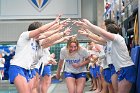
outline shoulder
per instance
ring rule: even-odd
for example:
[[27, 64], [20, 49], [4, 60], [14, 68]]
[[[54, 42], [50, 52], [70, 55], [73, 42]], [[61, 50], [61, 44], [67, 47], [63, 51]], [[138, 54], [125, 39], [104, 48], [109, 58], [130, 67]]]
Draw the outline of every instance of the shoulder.
[[88, 50], [84, 47], [80, 46], [80, 47], [79, 51], [84, 52], [88, 52]]
[[121, 35], [117, 34], [116, 33], [114, 40], [114, 42], [120, 42], [124, 41], [124, 39]]
[[66, 54], [67, 53], [67, 49], [68, 48], [65, 47], [61, 48], [60, 53], [62, 54]]
[[50, 55], [50, 52], [48, 48], [44, 48], [43, 51], [45, 55]]
[[20, 38], [25, 38], [29, 39], [29, 31], [27, 31], [23, 32], [20, 36]]
[[85, 56], [89, 56], [89, 51], [84, 47], [80, 47], [79, 51], [78, 52], [80, 55]]
[[61, 50], [62, 51], [66, 51], [67, 50], [66, 47], [62, 47]]

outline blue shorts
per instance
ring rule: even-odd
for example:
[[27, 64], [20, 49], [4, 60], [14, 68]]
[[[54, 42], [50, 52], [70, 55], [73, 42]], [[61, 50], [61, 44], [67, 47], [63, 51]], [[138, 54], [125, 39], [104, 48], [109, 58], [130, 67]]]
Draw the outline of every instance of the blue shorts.
[[118, 77], [119, 82], [120, 81], [124, 79], [125, 79], [130, 82], [133, 83], [135, 83], [136, 79], [136, 69], [134, 65], [132, 66], [130, 66], [121, 68], [121, 69], [118, 73], [117, 71]]
[[111, 83], [111, 72], [110, 68], [107, 68], [103, 70], [103, 74], [104, 78], [107, 83]]
[[32, 69], [31, 72], [31, 77], [30, 75], [31, 80], [35, 75], [36, 77], [36, 72], [37, 74], [36, 69]]
[[51, 76], [51, 66], [53, 65], [46, 65], [46, 67], [45, 65], [42, 73], [42, 77], [44, 77], [46, 75]]
[[100, 72], [100, 66], [95, 66], [94, 71], [93, 69], [93, 74], [95, 78], [97, 78], [101, 75]]
[[108, 65], [111, 71], [111, 76], [114, 74], [116, 74], [116, 72], [115, 68], [113, 64], [110, 64]]
[[4, 70], [4, 67], [0, 67], [0, 70]]
[[39, 73], [39, 69], [35, 68], [36, 73], [40, 74]]
[[90, 66], [89, 69], [90, 75], [93, 77], [94, 76], [93, 71], [95, 69]]
[[64, 78], [72, 77], [73, 78], [77, 79], [81, 78], [85, 78], [86, 80], [86, 72], [79, 73], [77, 74], [66, 72], [64, 72]]
[[92, 71], [93, 74], [94, 79], [97, 75], [96, 74], [96, 68], [93, 68], [93, 73]]
[[27, 82], [29, 81], [32, 76], [31, 71], [29, 70], [27, 70], [21, 67], [13, 65], [12, 64], [9, 68], [9, 75], [10, 83], [13, 84], [14, 82], [14, 80], [18, 75], [19, 74], [24, 77], [26, 78]]

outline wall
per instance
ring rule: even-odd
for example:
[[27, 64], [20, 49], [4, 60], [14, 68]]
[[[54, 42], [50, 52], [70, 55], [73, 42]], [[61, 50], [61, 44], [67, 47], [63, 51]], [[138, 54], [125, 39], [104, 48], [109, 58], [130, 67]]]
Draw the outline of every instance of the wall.
[[104, 0], [97, 0], [97, 25], [99, 26], [103, 25], [104, 20], [103, 16], [104, 12]]
[[[34, 21], [40, 21], [44, 23], [50, 22], [52, 20], [10, 20], [4, 21], [0, 20], [0, 42], [15, 42], [17, 41], [20, 34], [24, 31], [26, 31], [29, 24]], [[91, 22], [96, 24], [97, 20], [97, 1], [99, 0], [95, 1], [97, 0], [81, 0], [81, 17], [84, 18], [89, 19]], [[88, 39], [80, 35], [79, 37], [78, 35], [78, 39], [81, 40], [88, 40]], [[78, 28], [74, 26], [73, 27], [73, 33], [71, 34], [75, 34]], [[99, 16], [98, 19], [100, 19]]]

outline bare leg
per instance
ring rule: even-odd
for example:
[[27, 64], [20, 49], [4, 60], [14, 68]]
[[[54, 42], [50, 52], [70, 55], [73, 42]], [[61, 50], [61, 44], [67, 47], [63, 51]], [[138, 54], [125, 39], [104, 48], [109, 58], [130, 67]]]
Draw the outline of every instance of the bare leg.
[[108, 85], [106, 81], [104, 79], [102, 75], [101, 79], [102, 85], [102, 89], [101, 93], [108, 93]]
[[96, 90], [96, 86], [97, 87], [95, 78], [92, 76], [91, 87], [90, 91], [91, 91], [94, 90], [92, 91]]
[[47, 93], [49, 86], [50, 88], [51, 80], [51, 76], [45, 75], [45, 76], [41, 78], [41, 89], [42, 93]]
[[85, 78], [80, 78], [76, 80], [76, 93], [83, 93], [84, 91], [85, 84], [86, 80]]
[[93, 75], [93, 90], [96, 90], [97, 86], [96, 80]]
[[113, 74], [111, 78], [114, 91], [114, 93], [118, 93], [118, 78], [117, 74]]
[[15, 77], [14, 83], [18, 92], [19, 93], [30, 93], [30, 90], [29, 85], [25, 77], [24, 77], [19, 74], [16, 78]]
[[113, 88], [112, 83], [108, 83], [108, 87], [109, 93], [114, 93], [114, 89]]
[[39, 90], [39, 85], [40, 81], [38, 73], [37, 73], [34, 79], [34, 83], [32, 91], [32, 93], [39, 93], [40, 89]]
[[125, 79], [124, 79], [118, 83], [118, 93], [129, 93], [132, 86], [132, 83], [131, 83]]
[[35, 77], [33, 78], [28, 82], [29, 84], [30, 92], [32, 93], [33, 88], [34, 89]]
[[101, 81], [100, 77], [99, 77], [95, 80], [97, 80], [97, 90], [96, 88], [95, 92], [100, 92], [102, 90]]
[[75, 82], [75, 78], [69, 77], [64, 80], [66, 80], [66, 84], [68, 89], [68, 93], [75, 93], [75, 89], [76, 83]]

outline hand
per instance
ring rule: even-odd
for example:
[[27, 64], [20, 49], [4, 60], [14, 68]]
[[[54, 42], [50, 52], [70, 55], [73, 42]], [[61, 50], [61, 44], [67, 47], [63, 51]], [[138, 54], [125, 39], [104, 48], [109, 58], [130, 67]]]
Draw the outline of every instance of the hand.
[[60, 79], [61, 78], [60, 74], [56, 74], [55, 78], [56, 76], [56, 79]]
[[91, 24], [89, 20], [85, 19], [83, 19], [82, 22], [84, 22], [86, 24]]
[[71, 21], [74, 23], [71, 25], [75, 25], [74, 24], [78, 26], [81, 26], [82, 24], [82, 23], [79, 19], [78, 21], [76, 20]]
[[77, 37], [77, 34], [75, 34], [70, 37]]
[[59, 23], [60, 21], [60, 17], [63, 15], [60, 14], [56, 17], [55, 22]]
[[50, 59], [48, 64], [57, 65], [57, 63], [55, 59], [51, 58]]
[[66, 36], [70, 35], [71, 30], [72, 32], [71, 27], [67, 27], [64, 32], [64, 36]]
[[82, 35], [88, 35], [88, 33], [84, 30], [78, 30], [78, 34], [79, 33]]
[[60, 25], [67, 26], [70, 21], [71, 23], [71, 19], [69, 18], [60, 22]]
[[50, 55], [51, 58], [55, 58], [55, 54], [53, 53], [51, 54]]
[[55, 75], [52, 75], [52, 79], [60, 79], [61, 76], [57, 74], [53, 74]]
[[75, 20], [74, 19], [73, 24], [77, 25], [77, 26], [82, 28], [83, 29], [87, 29], [88, 28], [88, 24], [86, 22], [82, 20], [83, 21], [79, 20], [77, 21]]
[[65, 36], [64, 38], [63, 36], [63, 41], [67, 41], [72, 37], [70, 36]]
[[80, 67], [78, 63], [74, 63], [71, 65], [75, 68], [79, 68]]
[[77, 34], [74, 34], [74, 35], [62, 37], [64, 38], [64, 41], [66, 41], [70, 39], [72, 37], [77, 37]]

